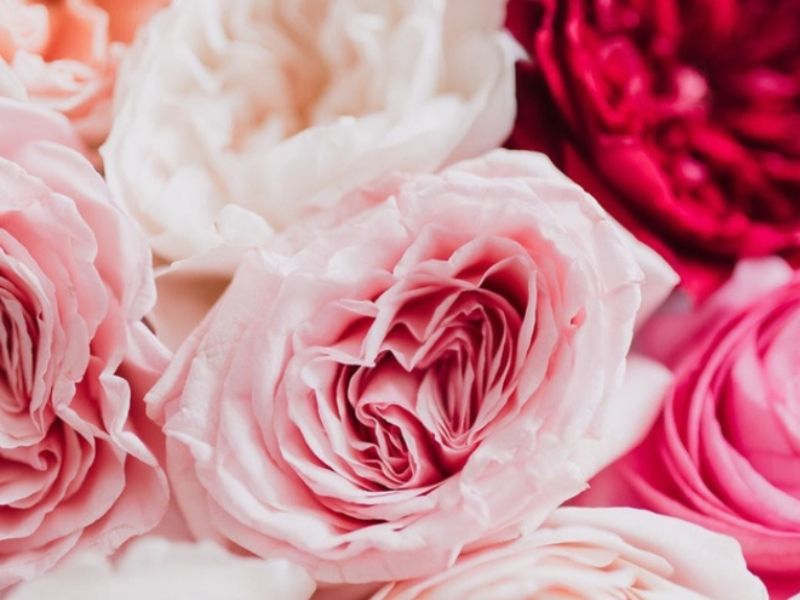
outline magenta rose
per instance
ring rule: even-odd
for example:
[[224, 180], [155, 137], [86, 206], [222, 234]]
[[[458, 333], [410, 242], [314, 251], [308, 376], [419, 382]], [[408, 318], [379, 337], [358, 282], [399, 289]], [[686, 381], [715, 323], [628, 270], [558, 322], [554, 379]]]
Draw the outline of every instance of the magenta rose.
[[800, 256], [800, 1], [794, 0], [718, 0], [680, 1], [510, 0], [507, 24], [531, 58], [518, 64], [518, 116], [509, 146], [544, 151], [571, 177], [596, 196], [600, 203], [641, 239], [659, 251], [677, 269], [688, 291], [702, 296], [717, 287], [740, 258], [780, 253], [796, 261]]
[[109, 553], [129, 538], [154, 527], [165, 510], [168, 494], [165, 477], [132, 422], [135, 405], [165, 362], [162, 347], [140, 320], [155, 300], [149, 253], [143, 238], [130, 219], [110, 201], [102, 179], [76, 149], [81, 145], [64, 116], [0, 97], [0, 367], [0, 588], [38, 575], [69, 554], [86, 549]]
[[461, 163], [437, 175], [393, 176], [344, 200], [339, 206], [361, 205], [363, 210], [346, 217], [336, 209], [283, 235], [271, 247], [250, 255], [215, 308], [182, 345], [164, 377], [148, 397], [149, 409], [168, 437], [168, 470], [179, 502], [195, 534], [237, 546], [264, 557], [284, 556], [308, 568], [319, 580], [333, 582], [383, 581], [430, 574], [447, 567], [465, 546], [524, 519], [536, 525], [559, 504], [582, 489], [588, 477], [643, 434], [666, 382], [665, 372], [646, 362], [626, 360], [635, 320], [669, 291], [675, 276], [656, 255], [630, 238], [586, 193], [566, 179], [542, 155], [498, 151], [478, 160]]
[[[657, 315], [643, 333], [642, 346], [675, 367], [675, 383], [666, 398], [662, 417], [642, 446], [604, 477], [622, 474], [632, 488], [630, 502], [691, 521], [739, 539], [750, 567], [768, 580], [774, 597], [786, 597], [786, 592], [800, 592], [800, 370], [800, 277], [778, 258], [742, 263], [729, 282], [694, 313], [679, 305]], [[618, 503], [613, 494], [607, 501]]]

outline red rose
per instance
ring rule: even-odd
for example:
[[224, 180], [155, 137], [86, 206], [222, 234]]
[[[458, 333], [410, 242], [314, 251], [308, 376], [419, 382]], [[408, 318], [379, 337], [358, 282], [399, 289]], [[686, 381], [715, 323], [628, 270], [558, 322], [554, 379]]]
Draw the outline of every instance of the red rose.
[[519, 116], [509, 146], [544, 151], [630, 229], [673, 263], [691, 292], [702, 295], [712, 290], [727, 276], [738, 258], [778, 253], [792, 260], [800, 258], [800, 4], [797, 0], [700, 0], [692, 2], [635, 0], [509, 0], [508, 25], [532, 59], [518, 65]]

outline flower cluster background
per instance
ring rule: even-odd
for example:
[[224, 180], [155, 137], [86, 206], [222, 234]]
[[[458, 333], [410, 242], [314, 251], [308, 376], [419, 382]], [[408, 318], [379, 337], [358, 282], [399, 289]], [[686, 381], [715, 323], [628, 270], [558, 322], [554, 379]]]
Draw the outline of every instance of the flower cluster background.
[[559, 598], [800, 599], [800, 248], [800, 1], [784, 0], [0, 0], [0, 597], [11, 599], [410, 600]]

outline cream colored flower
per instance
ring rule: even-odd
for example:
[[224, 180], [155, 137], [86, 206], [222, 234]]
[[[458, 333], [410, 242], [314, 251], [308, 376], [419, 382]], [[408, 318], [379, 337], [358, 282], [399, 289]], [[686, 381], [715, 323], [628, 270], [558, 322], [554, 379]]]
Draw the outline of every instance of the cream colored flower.
[[455, 160], [476, 155], [500, 144], [510, 129], [514, 114], [513, 63], [518, 51], [502, 28], [505, 2], [499, 0], [231, 0], [179, 0], [155, 19], [123, 68], [117, 93], [116, 123], [103, 151], [111, 187], [145, 226], [156, 254], [168, 263], [214, 251], [191, 270], [229, 275], [240, 254], [220, 249], [254, 245], [309, 211], [335, 203], [343, 193], [391, 170], [431, 171]]

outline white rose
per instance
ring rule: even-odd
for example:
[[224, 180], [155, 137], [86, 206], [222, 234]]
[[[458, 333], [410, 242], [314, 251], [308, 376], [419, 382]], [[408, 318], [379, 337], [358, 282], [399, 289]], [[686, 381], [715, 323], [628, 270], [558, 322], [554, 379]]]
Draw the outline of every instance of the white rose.
[[35, 580], [22, 584], [13, 590], [6, 600], [39, 600], [43, 598], [58, 598], [62, 600], [172, 600], [187, 598], [194, 600], [260, 600], [264, 598], [279, 598], [283, 600], [308, 600], [314, 592], [315, 584], [303, 569], [284, 560], [265, 561], [255, 558], [235, 556], [208, 541], [195, 544], [180, 542], [170, 542], [161, 538], [150, 537], [139, 539], [128, 547], [114, 563], [98, 555], [86, 554], [76, 561]]

